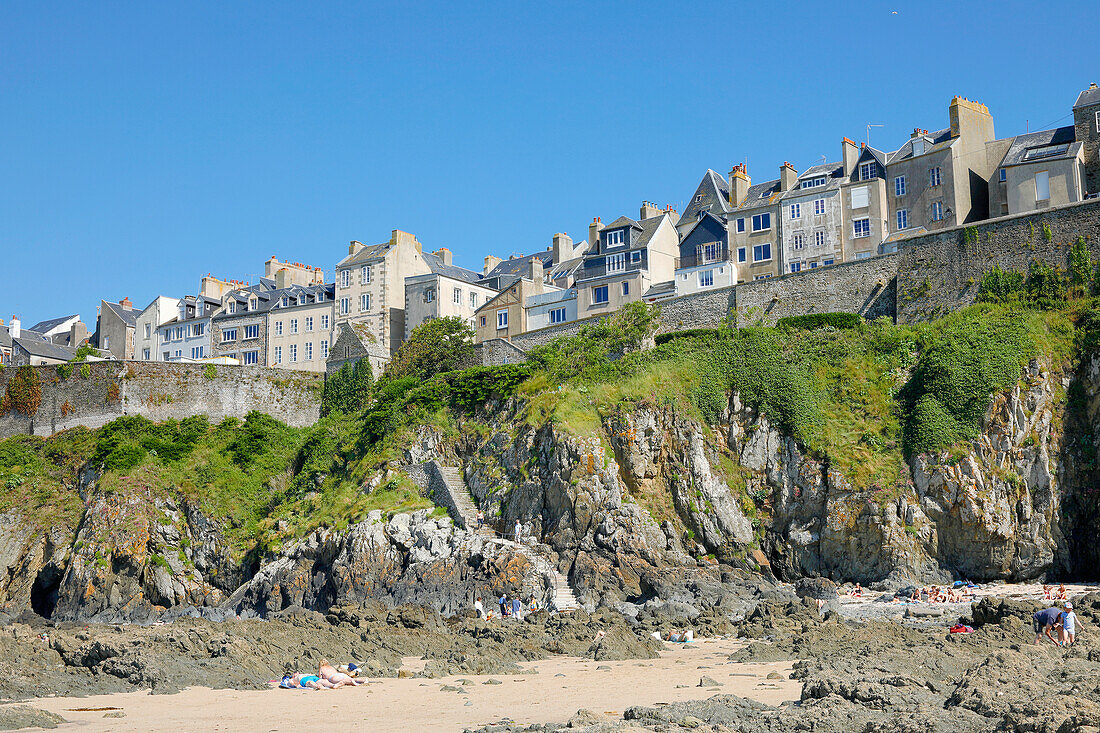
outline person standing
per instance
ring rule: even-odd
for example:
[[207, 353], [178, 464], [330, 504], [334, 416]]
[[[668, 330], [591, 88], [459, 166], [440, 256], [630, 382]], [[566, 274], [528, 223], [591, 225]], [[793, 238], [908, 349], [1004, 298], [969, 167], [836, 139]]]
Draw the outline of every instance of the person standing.
[[1060, 636], [1064, 646], [1072, 646], [1075, 642], [1075, 631], [1077, 618], [1074, 612], [1072, 603], [1066, 602], [1065, 609], [1061, 617], [1061, 625]]
[[522, 620], [522, 602], [518, 595], [512, 599], [512, 615], [518, 620]]
[[515, 523], [514, 530], [514, 538], [517, 543], [521, 542], [522, 532], [522, 526], [518, 518]]
[[484, 522], [484, 512], [479, 509], [476, 516], [477, 525], [477, 529], [480, 530], [483, 528]]
[[508, 598], [506, 593], [502, 593], [502, 595], [499, 599], [498, 604], [500, 608], [501, 616], [504, 617], [508, 615], [509, 606], [508, 602]]
[[474, 603], [474, 609], [476, 613], [478, 619], [485, 619], [485, 612], [482, 600], [479, 596]]
[[1040, 644], [1042, 636], [1044, 635], [1057, 645], [1061, 643], [1050, 634], [1051, 630], [1059, 621], [1062, 614], [1062, 610], [1056, 607], [1050, 607], [1037, 612], [1033, 616], [1033, 628], [1035, 632], [1035, 645]]

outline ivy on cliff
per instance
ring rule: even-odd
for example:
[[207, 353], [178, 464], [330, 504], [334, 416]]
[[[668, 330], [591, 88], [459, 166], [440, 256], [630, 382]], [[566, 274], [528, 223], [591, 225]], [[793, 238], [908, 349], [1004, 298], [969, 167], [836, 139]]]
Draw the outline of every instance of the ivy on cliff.
[[19, 366], [8, 382], [3, 396], [0, 400], [0, 414], [7, 413], [13, 409], [27, 416], [35, 416], [41, 404], [42, 396], [41, 382], [37, 370], [30, 366]]

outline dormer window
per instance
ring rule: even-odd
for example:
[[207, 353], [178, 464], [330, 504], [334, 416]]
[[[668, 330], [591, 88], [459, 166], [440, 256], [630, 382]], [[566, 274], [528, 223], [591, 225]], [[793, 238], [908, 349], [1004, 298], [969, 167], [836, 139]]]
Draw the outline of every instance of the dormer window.
[[918, 156], [924, 154], [925, 150], [925, 141], [922, 139], [915, 139], [912, 144], [913, 155]]
[[288, 307], [289, 305], [289, 297], [284, 295], [281, 300], [281, 306], [284, 307]]
[[800, 182], [800, 188], [804, 189], [822, 186], [826, 185], [827, 179], [825, 176], [817, 176], [815, 177], [806, 179]]
[[315, 302], [319, 303], [324, 302], [325, 298], [325, 293], [322, 291], [318, 291], [315, 298]]
[[876, 162], [870, 161], [870, 162], [861, 163], [859, 171], [859, 178], [864, 181], [873, 179], [877, 177], [878, 167]]
[[248, 311], [255, 311], [257, 308], [257, 302], [255, 298], [250, 298], [248, 305]]
[[306, 301], [305, 300], [305, 296], [301, 294], [299, 294], [297, 298], [297, 304], [300, 305], [304, 305]]
[[619, 246], [625, 243], [625, 230], [617, 230], [613, 231], [607, 232], [607, 246], [611, 247], [615, 246]]

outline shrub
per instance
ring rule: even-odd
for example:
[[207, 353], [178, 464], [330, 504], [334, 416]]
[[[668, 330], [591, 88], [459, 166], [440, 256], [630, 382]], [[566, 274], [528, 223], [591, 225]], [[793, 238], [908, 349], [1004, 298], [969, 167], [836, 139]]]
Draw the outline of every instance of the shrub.
[[321, 417], [338, 411], [348, 414], [357, 413], [365, 409], [370, 399], [373, 377], [369, 360], [362, 359], [354, 363], [346, 363], [336, 372], [325, 377], [321, 403]]
[[80, 370], [80, 374], [82, 378], [86, 379], [90, 378], [91, 373], [89, 365], [86, 363], [81, 365]]
[[1083, 237], [1079, 236], [1071, 247], [1069, 276], [1070, 282], [1074, 287], [1077, 294], [1082, 295], [1089, 291], [1092, 283], [1093, 269], [1090, 252]]
[[1030, 300], [1043, 308], [1053, 308], [1058, 307], [1066, 300], [1065, 281], [1060, 269], [1034, 259], [1030, 267], [1028, 276], [1025, 286]]
[[506, 398], [512, 396], [518, 386], [531, 376], [531, 368], [523, 364], [509, 364], [500, 366], [476, 367], [449, 375], [451, 401], [455, 406], [471, 411], [493, 398]]
[[385, 375], [386, 379], [398, 379], [404, 377], [414, 377], [425, 380], [436, 374], [453, 370], [467, 364], [474, 352], [473, 342], [474, 332], [465, 319], [457, 317], [446, 317], [429, 320], [417, 326], [395, 354], [387, 367]]
[[226, 448], [236, 464], [245, 469], [254, 461], [268, 450], [269, 443], [276, 434], [283, 430], [287, 427], [274, 418], [257, 411], [249, 411], [240, 429]]
[[528, 353], [528, 361], [534, 369], [547, 372], [549, 376], [559, 381], [581, 378], [588, 380], [607, 379], [614, 371], [612, 364], [626, 352], [638, 349], [655, 331], [659, 314], [659, 307], [638, 301], [626, 305], [620, 310], [594, 323], [586, 324], [573, 336], [560, 337], [545, 345], [532, 348]]
[[841, 312], [833, 313], [816, 313], [780, 318], [775, 325], [780, 328], [786, 328], [810, 330], [825, 327], [831, 327], [839, 329], [849, 329], [858, 327], [863, 321], [862, 317], [855, 313]]
[[66, 380], [73, 374], [73, 365], [70, 363], [66, 363], [57, 366], [56, 369], [58, 376], [61, 380]]
[[726, 329], [702, 328], [682, 330], [659, 334], [655, 336], [655, 343], [659, 346], [678, 339], [697, 339], [704, 340], [715, 338]]
[[217, 376], [217, 372], [216, 368], [214, 364], [208, 364], [204, 367], [203, 374], [204, 378], [208, 380], [214, 380]]
[[0, 402], [0, 415], [13, 409], [27, 416], [32, 416], [36, 414], [41, 404], [41, 385], [37, 370], [30, 366], [23, 365], [17, 368], [15, 373], [8, 382], [3, 399]]
[[989, 272], [982, 276], [979, 285], [977, 300], [983, 302], [1003, 303], [1019, 301], [1025, 297], [1024, 278], [1023, 274], [1015, 271], [1005, 271], [995, 265]]

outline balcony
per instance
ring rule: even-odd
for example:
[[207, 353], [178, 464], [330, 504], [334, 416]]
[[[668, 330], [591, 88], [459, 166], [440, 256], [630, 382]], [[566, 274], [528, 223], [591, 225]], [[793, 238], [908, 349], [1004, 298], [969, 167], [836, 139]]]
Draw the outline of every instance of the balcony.
[[[592, 256], [587, 259], [578, 274], [577, 280], [596, 278], [611, 275], [621, 274], [648, 269], [648, 250], [635, 250], [616, 254]], [[635, 255], [639, 255], [638, 260], [633, 259]]]
[[697, 247], [695, 252], [689, 255], [676, 258], [675, 270], [687, 269], [705, 265], [723, 263], [732, 261], [730, 247], [724, 243], [718, 246]]

